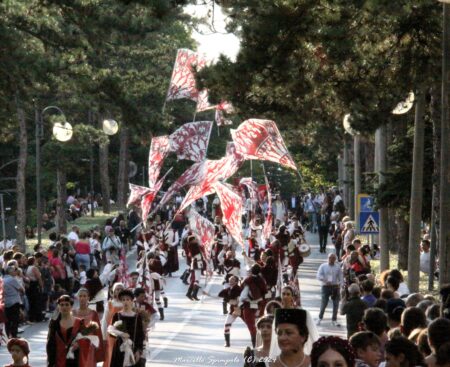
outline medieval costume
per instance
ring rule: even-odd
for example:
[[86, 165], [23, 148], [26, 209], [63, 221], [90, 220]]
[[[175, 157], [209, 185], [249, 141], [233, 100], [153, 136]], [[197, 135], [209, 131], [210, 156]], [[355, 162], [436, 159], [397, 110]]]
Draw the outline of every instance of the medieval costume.
[[164, 294], [164, 280], [162, 276], [163, 272], [163, 267], [161, 262], [160, 257], [152, 253], [149, 256], [149, 269], [151, 273], [152, 286], [154, 299], [160, 314], [160, 321], [164, 320], [164, 310], [161, 301], [161, 296], [163, 297], [164, 305], [167, 308], [168, 301]]
[[88, 365], [95, 366], [97, 362], [100, 362], [104, 360], [104, 346], [102, 332], [100, 326], [100, 322], [99, 317], [96, 311], [89, 309], [87, 314], [81, 313], [79, 309], [74, 309], [72, 312], [73, 316], [82, 319], [85, 325], [89, 325], [90, 322], [96, 323], [98, 326], [97, 331], [96, 329], [95, 334], [99, 339], [99, 346], [100, 347], [96, 348], [91, 344], [87, 346], [88, 350], [88, 354], [87, 359], [89, 361]]
[[224, 288], [219, 294], [218, 296], [223, 298], [225, 307], [224, 310], [225, 312], [227, 304], [230, 304], [230, 308], [228, 313], [224, 312], [227, 316], [225, 322], [224, 327], [225, 347], [230, 347], [230, 332], [231, 326], [238, 316], [234, 314], [235, 309], [238, 307], [239, 297], [241, 293], [241, 289], [237, 282], [237, 278], [232, 278], [229, 283], [234, 283], [227, 288]]
[[177, 230], [174, 228], [172, 229], [167, 229], [164, 234], [164, 240], [168, 247], [168, 254], [167, 261], [166, 265], [164, 269], [165, 273], [171, 276], [171, 273], [179, 270], [178, 249], [179, 239], [179, 235]]
[[191, 267], [190, 265], [191, 273], [191, 279], [187, 294], [186, 295], [189, 299], [194, 300], [199, 300], [197, 297], [200, 286], [199, 284], [202, 271], [205, 265], [200, 245], [197, 240], [195, 236], [189, 236], [188, 239], [188, 246], [187, 246], [190, 258], [191, 258]]
[[[123, 324], [126, 331], [129, 335], [133, 345], [132, 344], [133, 353], [139, 352], [142, 353], [144, 346], [144, 341], [145, 337], [143, 329], [143, 325], [141, 316], [137, 313], [132, 316], [123, 315], [120, 311], [113, 316], [112, 324], [120, 320]], [[114, 342], [112, 352], [112, 357], [110, 367], [123, 367], [124, 365], [125, 352], [121, 351], [121, 347], [124, 341], [122, 337], [116, 337], [112, 336]]]
[[242, 291], [239, 300], [239, 305], [242, 309], [242, 317], [247, 326], [250, 333], [253, 347], [255, 347], [256, 339], [256, 328], [255, 321], [260, 302], [262, 302], [267, 291], [266, 282], [260, 274], [261, 269], [259, 265], [256, 264], [251, 267], [251, 275], [245, 279], [242, 285]]

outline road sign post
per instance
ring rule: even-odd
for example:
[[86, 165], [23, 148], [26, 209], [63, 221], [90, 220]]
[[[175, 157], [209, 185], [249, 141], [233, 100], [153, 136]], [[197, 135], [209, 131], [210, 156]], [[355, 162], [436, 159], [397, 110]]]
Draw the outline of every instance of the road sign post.
[[358, 194], [358, 203], [357, 207], [358, 211], [356, 218], [357, 218], [357, 227], [360, 234], [370, 235], [374, 235], [379, 233], [379, 226], [380, 220], [378, 211], [375, 211], [373, 207], [374, 201], [373, 197], [366, 194]]

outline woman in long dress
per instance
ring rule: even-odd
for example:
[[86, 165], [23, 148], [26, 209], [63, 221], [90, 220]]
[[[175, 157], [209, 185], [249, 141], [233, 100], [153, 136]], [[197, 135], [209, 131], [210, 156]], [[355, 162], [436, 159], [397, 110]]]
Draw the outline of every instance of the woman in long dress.
[[123, 305], [122, 311], [118, 312], [113, 316], [112, 325], [114, 326], [116, 322], [121, 321], [125, 336], [114, 336], [114, 333], [110, 333], [115, 340], [113, 346], [112, 352], [111, 367], [124, 367], [125, 350], [123, 352], [121, 347], [125, 340], [131, 340], [135, 363], [134, 367], [138, 364], [143, 352], [145, 335], [144, 336], [143, 321], [140, 315], [133, 311], [133, 302], [134, 296], [131, 290], [126, 289], [120, 292], [119, 297]]
[[272, 334], [272, 327], [274, 318], [273, 315], [265, 315], [257, 320], [256, 324], [257, 330], [256, 346], [253, 350], [248, 347], [244, 354], [244, 367], [261, 367], [265, 366], [265, 361], [269, 360], [271, 342]]
[[72, 311], [72, 315], [83, 320], [85, 325], [87, 325], [92, 322], [97, 324], [97, 329], [95, 334], [99, 339], [99, 347], [95, 348], [91, 343], [89, 350], [89, 354], [88, 358], [86, 362], [90, 366], [96, 366], [96, 363], [104, 360], [104, 351], [103, 338], [102, 333], [100, 327], [100, 322], [98, 314], [96, 311], [89, 308], [89, 291], [85, 288], [80, 288], [77, 294], [77, 296], [79, 303], [79, 308]]
[[[81, 330], [83, 321], [80, 319], [73, 316], [72, 311], [73, 300], [67, 295], [63, 295], [57, 301], [59, 313], [58, 317], [50, 321], [46, 348], [47, 354], [47, 367], [81, 367], [80, 361], [80, 354], [85, 354], [86, 350], [85, 345], [74, 341], [77, 335]], [[66, 357], [70, 348], [74, 349], [74, 358], [70, 359]]]
[[122, 283], [116, 282], [113, 287], [112, 292], [112, 299], [107, 301], [104, 314], [102, 320], [102, 331], [104, 343], [104, 353], [105, 355], [103, 367], [110, 367], [111, 358], [112, 354], [112, 348], [114, 344], [115, 340], [112, 336], [108, 335], [107, 328], [111, 325], [113, 318], [115, 314], [123, 309], [123, 306], [119, 299], [119, 293], [126, 288], [124, 286]]

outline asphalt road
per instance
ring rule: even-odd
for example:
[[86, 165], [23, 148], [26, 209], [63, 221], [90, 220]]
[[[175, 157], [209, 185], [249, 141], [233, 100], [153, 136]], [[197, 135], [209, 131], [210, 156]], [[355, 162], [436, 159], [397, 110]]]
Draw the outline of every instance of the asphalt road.
[[[223, 325], [226, 317], [222, 314], [221, 300], [215, 297], [221, 289], [222, 277], [214, 276], [204, 289], [212, 296], [203, 295], [198, 303], [185, 298], [186, 287], [179, 278], [181, 270], [170, 278], [166, 278], [166, 293], [169, 299], [169, 306], [165, 311], [165, 320], [157, 322], [155, 328], [150, 332], [147, 356], [147, 366], [243, 366], [242, 354], [244, 350], [250, 343], [250, 337], [247, 329], [242, 320], [238, 319], [233, 325], [231, 331], [231, 348], [224, 348]], [[320, 264], [326, 261], [327, 255], [318, 253], [318, 235], [307, 233], [307, 239], [312, 248], [312, 253], [300, 267], [299, 273], [302, 303], [303, 307], [309, 310], [314, 318], [318, 317], [320, 302], [320, 284], [315, 278], [316, 272]], [[22, 336], [29, 341], [31, 350], [30, 363], [33, 367], [41, 367], [46, 366], [46, 359], [45, 350], [48, 326], [46, 322], [28, 326]], [[333, 334], [342, 336], [346, 336], [345, 318], [339, 316], [339, 320], [342, 326], [338, 328], [331, 325], [331, 301], [319, 330], [321, 335]], [[0, 365], [10, 363], [10, 358], [5, 346], [0, 346]], [[130, 268], [135, 264], [135, 254], [131, 254], [129, 258]], [[184, 259], [180, 257], [180, 265], [184, 268]], [[328, 251], [333, 249], [330, 243]]]

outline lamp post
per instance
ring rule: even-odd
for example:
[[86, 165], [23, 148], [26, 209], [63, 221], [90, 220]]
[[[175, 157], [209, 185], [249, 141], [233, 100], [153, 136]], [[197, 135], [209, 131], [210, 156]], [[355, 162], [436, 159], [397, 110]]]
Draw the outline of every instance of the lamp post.
[[40, 113], [35, 107], [35, 126], [36, 148], [36, 206], [37, 228], [37, 236], [38, 244], [41, 244], [42, 215], [41, 194], [41, 187], [40, 183], [41, 175], [41, 170], [40, 159], [41, 151], [40, 142], [43, 137], [43, 118], [45, 113], [50, 110], [55, 110], [64, 117], [64, 123], [55, 123], [53, 127], [53, 136], [59, 141], [65, 142], [71, 139], [72, 135], [72, 127], [66, 120], [64, 112], [58, 106], [46, 106]]

